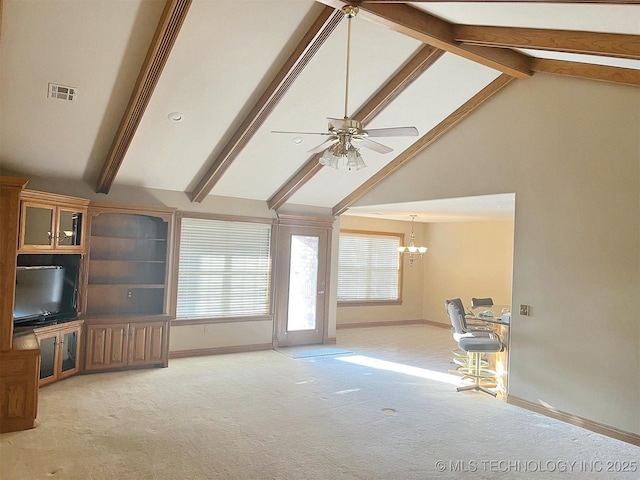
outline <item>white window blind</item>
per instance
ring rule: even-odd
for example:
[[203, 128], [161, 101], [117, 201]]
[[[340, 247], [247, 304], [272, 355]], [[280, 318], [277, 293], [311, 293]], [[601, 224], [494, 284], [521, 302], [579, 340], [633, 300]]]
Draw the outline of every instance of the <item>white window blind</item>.
[[348, 233], [341, 232], [339, 242], [338, 283], [338, 301], [380, 301], [399, 300], [399, 271], [400, 267], [398, 249], [400, 242], [400, 237], [389, 234], [370, 234]]
[[181, 231], [178, 273], [177, 318], [208, 318], [265, 315], [270, 313], [269, 295], [271, 268], [270, 248], [271, 234], [271, 225], [267, 224], [192, 218], [183, 218], [181, 222]]

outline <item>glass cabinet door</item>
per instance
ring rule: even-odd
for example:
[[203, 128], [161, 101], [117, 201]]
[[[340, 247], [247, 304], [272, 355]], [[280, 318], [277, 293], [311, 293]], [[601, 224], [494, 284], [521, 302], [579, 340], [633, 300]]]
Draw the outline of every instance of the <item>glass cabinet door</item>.
[[30, 246], [53, 247], [53, 243], [55, 234], [52, 229], [54, 214], [54, 208], [43, 206], [25, 204], [23, 214], [24, 227], [23, 231], [22, 246]]
[[60, 209], [57, 228], [57, 246], [77, 246], [81, 245], [81, 241], [82, 213], [76, 211], [64, 209]]
[[61, 350], [61, 373], [67, 372], [76, 369], [78, 364], [77, 359], [78, 337], [79, 331], [75, 331], [64, 333], [62, 337]]
[[40, 371], [40, 380], [51, 378], [55, 376], [56, 345], [57, 339], [57, 335], [40, 339], [41, 362]]

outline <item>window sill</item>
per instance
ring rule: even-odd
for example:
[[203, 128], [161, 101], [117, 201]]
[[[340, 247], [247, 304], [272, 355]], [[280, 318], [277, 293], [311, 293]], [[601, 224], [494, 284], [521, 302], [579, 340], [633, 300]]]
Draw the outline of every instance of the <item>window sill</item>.
[[171, 321], [172, 326], [204, 325], [210, 324], [233, 323], [263, 321], [273, 321], [273, 315], [258, 315], [256, 316], [224, 317], [208, 318], [177, 318]]
[[337, 306], [340, 307], [348, 307], [355, 306], [359, 307], [370, 306], [378, 306], [399, 305], [403, 304], [400, 298], [399, 300], [377, 300], [359, 301], [338, 301]]

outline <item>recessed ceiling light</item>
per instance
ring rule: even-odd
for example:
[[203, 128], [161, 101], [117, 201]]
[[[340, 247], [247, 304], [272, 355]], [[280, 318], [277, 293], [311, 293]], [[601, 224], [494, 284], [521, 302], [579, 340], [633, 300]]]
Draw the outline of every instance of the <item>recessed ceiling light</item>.
[[293, 143], [297, 145], [303, 143], [303, 139], [300, 137], [294, 137], [292, 140]]
[[182, 113], [178, 112], [171, 112], [171, 113], [167, 115], [168, 119], [174, 122], [180, 122], [184, 119], [184, 115]]

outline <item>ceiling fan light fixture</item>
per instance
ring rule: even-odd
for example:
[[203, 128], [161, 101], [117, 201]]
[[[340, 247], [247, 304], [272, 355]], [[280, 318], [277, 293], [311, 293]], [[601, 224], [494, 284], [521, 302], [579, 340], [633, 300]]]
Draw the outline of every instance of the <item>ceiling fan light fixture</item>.
[[357, 149], [351, 145], [350, 146], [346, 156], [346, 166], [350, 169], [348, 170], [354, 169], [359, 170], [366, 167], [366, 165], [358, 149]]
[[319, 160], [319, 163], [324, 166], [330, 166], [331, 168], [338, 169], [341, 161], [349, 170], [353, 169], [358, 170], [367, 167], [358, 149], [353, 146], [346, 138], [341, 139], [341, 140], [325, 150]]
[[[348, 113], [351, 37], [351, 21], [357, 14], [359, 10], [356, 5], [343, 5], [342, 12], [347, 21], [346, 69], [345, 74], [344, 110], [344, 118], [329, 118], [328, 133], [316, 133], [320, 135], [328, 135], [329, 138], [308, 152], [321, 155], [317, 160], [320, 165], [338, 169], [341, 163], [350, 170], [360, 170], [367, 166], [357, 148], [353, 145], [354, 141], [360, 146], [374, 151], [380, 154], [390, 153], [393, 149], [369, 139], [368, 137], [397, 136], [418, 136], [418, 130], [414, 127], [392, 127], [388, 128], [364, 129], [361, 121], [349, 117]], [[315, 133], [316, 132], [272, 131], [274, 133], [301, 134]]]

